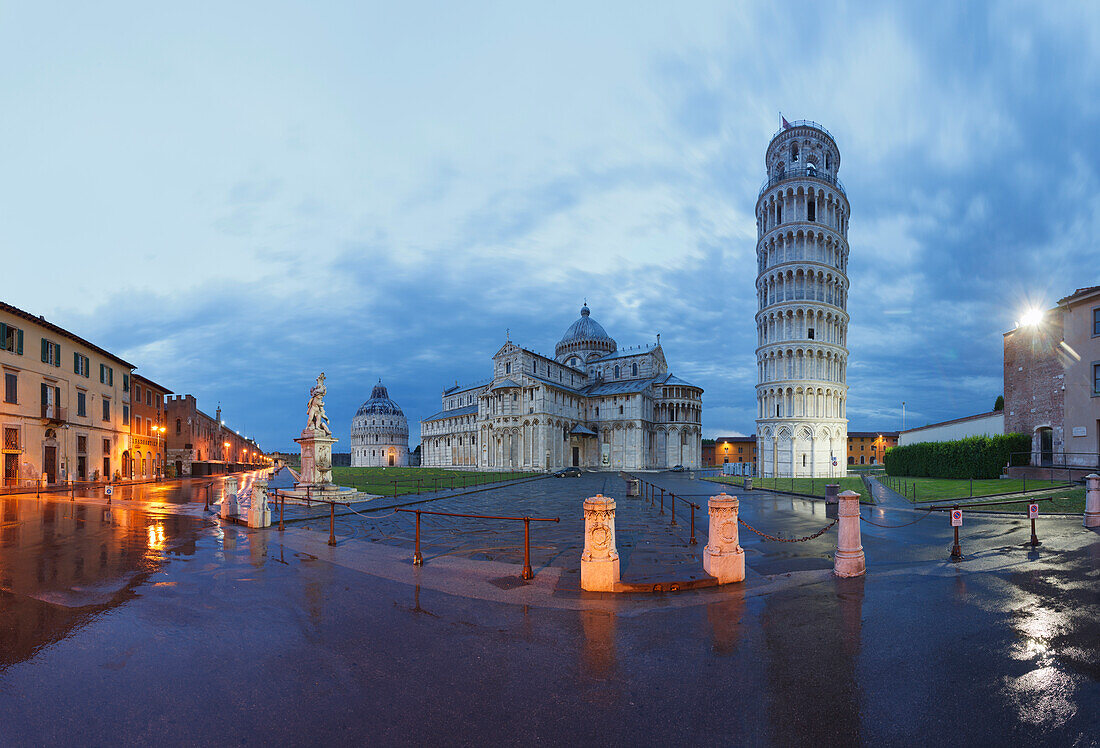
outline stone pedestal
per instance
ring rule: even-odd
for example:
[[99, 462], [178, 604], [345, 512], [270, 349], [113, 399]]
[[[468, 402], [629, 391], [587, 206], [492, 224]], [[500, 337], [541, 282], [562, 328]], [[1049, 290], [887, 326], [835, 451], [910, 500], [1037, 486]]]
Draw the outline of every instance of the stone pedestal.
[[226, 478], [224, 486], [224, 495], [220, 507], [219, 515], [223, 519], [236, 515], [238, 511], [237, 499], [238, 481], [236, 477], [232, 476]]
[[309, 486], [333, 486], [332, 479], [332, 446], [337, 439], [320, 431], [306, 428], [302, 431], [302, 435], [294, 440], [301, 445], [301, 467], [299, 487]]
[[838, 495], [839, 504], [838, 508], [839, 528], [834, 564], [834, 573], [840, 577], [855, 577], [865, 574], [865, 556], [861, 542], [859, 503], [860, 494], [846, 490]]
[[584, 505], [585, 531], [585, 544], [581, 560], [581, 586], [583, 590], [590, 591], [612, 592], [619, 581], [619, 557], [616, 546], [615, 529], [615, 515], [616, 503], [614, 499], [598, 495], [585, 500]]
[[248, 526], [252, 528], [261, 528], [271, 526], [271, 513], [268, 501], [267, 486], [267, 481], [258, 478], [252, 482], [251, 497], [248, 513]]
[[1085, 509], [1083, 523], [1084, 527], [1100, 527], [1100, 476], [1094, 473], [1086, 476], [1086, 494]]
[[745, 577], [745, 562], [744, 551], [739, 545], [739, 535], [738, 520], [739, 498], [722, 493], [709, 499], [709, 522], [708, 543], [703, 550], [703, 569], [708, 575], [717, 578], [719, 584], [744, 581]]

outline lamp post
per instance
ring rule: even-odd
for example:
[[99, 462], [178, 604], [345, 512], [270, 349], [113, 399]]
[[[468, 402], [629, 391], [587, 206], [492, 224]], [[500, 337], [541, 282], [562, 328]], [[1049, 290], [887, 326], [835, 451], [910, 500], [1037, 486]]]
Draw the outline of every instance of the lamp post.
[[229, 459], [230, 455], [229, 453], [230, 443], [227, 441], [223, 443], [223, 459], [225, 463], [226, 467], [226, 474], [230, 473], [230, 464]]
[[166, 429], [165, 425], [157, 427], [158, 437], [160, 441], [158, 448], [158, 464], [159, 462], [161, 480], [164, 480], [166, 461], [166, 436], [165, 438]]

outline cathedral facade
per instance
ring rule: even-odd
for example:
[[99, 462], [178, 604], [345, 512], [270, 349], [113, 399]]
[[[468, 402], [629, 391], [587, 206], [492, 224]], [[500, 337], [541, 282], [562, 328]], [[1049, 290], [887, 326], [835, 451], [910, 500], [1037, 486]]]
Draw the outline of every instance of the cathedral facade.
[[571, 466], [593, 469], [665, 469], [680, 465], [695, 469], [701, 464], [701, 389], [670, 374], [659, 340], [656, 345], [620, 349], [585, 307], [555, 347], [555, 358], [548, 358], [509, 341], [493, 356], [492, 379], [473, 385], [452, 387], [442, 392], [441, 411], [421, 421], [421, 460], [424, 467], [464, 467], [472, 469], [556, 469]]

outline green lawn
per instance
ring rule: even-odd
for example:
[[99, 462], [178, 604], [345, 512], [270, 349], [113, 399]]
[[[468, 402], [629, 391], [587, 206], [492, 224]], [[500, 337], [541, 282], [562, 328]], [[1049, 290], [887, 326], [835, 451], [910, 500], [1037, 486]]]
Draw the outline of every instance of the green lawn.
[[[826, 484], [835, 483], [840, 486], [840, 492], [851, 490], [861, 494], [861, 503], [873, 503], [860, 477], [849, 476], [842, 478], [820, 478], [816, 479], [802, 478], [753, 478], [753, 488], [774, 489], [808, 495], [824, 497]], [[710, 477], [702, 479], [729, 485], [743, 487], [743, 478], [728, 475], [727, 477]]]
[[[1025, 489], [1029, 492], [1050, 487], [1050, 483], [1046, 481], [1015, 479], [984, 479], [980, 480], [920, 478], [885, 476], [877, 479], [881, 482], [914, 502], [941, 501], [1010, 493], [1022, 493]], [[1062, 489], [1063, 494], [1070, 489]], [[1055, 486], [1064, 485], [1056, 483]]]
[[389, 496], [421, 493], [438, 489], [467, 487], [540, 475], [532, 472], [476, 472], [452, 470], [437, 468], [399, 468], [333, 467], [333, 480], [337, 485], [348, 486], [364, 492]]
[[969, 509], [969, 511], [994, 511], [1026, 514], [1031, 499], [1045, 497], [1054, 497], [1054, 501], [1038, 501], [1040, 516], [1045, 513], [1083, 513], [1085, 504], [1085, 489], [1082, 485], [1071, 489], [1064, 489], [1040, 492], [1029, 494], [1029, 501], [1015, 502], [1011, 504]]

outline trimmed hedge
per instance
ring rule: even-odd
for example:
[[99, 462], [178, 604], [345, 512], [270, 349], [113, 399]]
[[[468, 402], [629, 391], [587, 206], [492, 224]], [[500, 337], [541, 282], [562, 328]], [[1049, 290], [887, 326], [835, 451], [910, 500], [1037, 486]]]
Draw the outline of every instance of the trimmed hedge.
[[1008, 434], [996, 436], [977, 436], [949, 442], [928, 442], [890, 448], [885, 455], [886, 474], [900, 476], [965, 479], [985, 479], [998, 478], [1009, 461], [1011, 452], [1026, 452], [1031, 450], [1031, 436], [1024, 434]]

